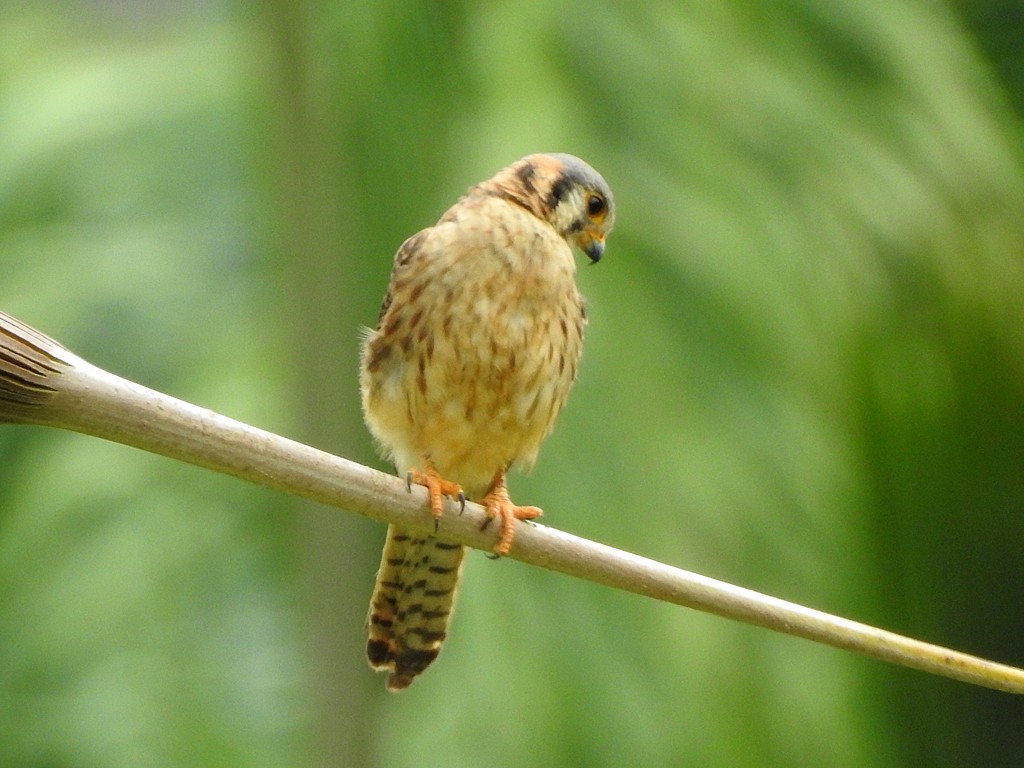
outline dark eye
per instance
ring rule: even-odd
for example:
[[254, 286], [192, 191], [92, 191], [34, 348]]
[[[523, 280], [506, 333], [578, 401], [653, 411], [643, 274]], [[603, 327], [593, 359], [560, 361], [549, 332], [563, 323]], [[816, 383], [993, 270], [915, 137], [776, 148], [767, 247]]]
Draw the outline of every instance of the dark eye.
[[587, 211], [589, 216], [594, 217], [598, 217], [606, 212], [606, 203], [603, 197], [595, 194], [590, 196], [587, 201]]

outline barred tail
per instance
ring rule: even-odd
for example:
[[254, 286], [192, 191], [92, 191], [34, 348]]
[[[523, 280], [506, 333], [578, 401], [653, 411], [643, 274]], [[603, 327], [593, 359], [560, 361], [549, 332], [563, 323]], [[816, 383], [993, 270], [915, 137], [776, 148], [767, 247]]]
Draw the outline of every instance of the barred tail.
[[367, 654], [370, 665], [376, 670], [390, 672], [387, 682], [387, 690], [396, 691], [406, 688], [438, 655], [447, 632], [465, 551], [465, 547], [428, 536], [413, 535], [390, 525], [369, 610]]

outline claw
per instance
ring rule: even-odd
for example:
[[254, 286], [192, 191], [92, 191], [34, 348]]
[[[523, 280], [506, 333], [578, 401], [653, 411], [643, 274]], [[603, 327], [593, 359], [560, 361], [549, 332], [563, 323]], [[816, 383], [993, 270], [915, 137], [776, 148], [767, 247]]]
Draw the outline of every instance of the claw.
[[427, 488], [431, 513], [435, 521], [435, 533], [438, 528], [439, 521], [443, 513], [444, 496], [460, 501], [460, 515], [465, 506], [465, 495], [462, 489], [458, 484], [444, 479], [428, 461], [426, 473], [413, 469], [408, 472], [406, 478], [410, 492], [413, 482]]
[[489, 516], [481, 530], [486, 529], [494, 518], [500, 518], [500, 529], [497, 542], [492, 550], [496, 557], [507, 555], [511, 549], [515, 534], [515, 520], [532, 520], [542, 514], [542, 510], [536, 507], [528, 506], [523, 507], [513, 504], [509, 496], [505, 481], [504, 472], [495, 476], [490, 489], [480, 501], [485, 508]]

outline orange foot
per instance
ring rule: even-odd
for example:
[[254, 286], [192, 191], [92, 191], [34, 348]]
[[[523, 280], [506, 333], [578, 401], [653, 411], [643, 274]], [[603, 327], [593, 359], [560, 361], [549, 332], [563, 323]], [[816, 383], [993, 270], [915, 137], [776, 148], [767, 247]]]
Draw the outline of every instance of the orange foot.
[[511, 548], [515, 533], [515, 520], [527, 520], [539, 517], [543, 513], [540, 508], [529, 506], [522, 507], [514, 505], [510, 499], [506, 484], [504, 471], [495, 476], [488, 491], [480, 500], [491, 519], [500, 518], [501, 524], [498, 541], [493, 550], [496, 555], [501, 556], [507, 555]]
[[443, 512], [443, 497], [447, 496], [460, 503], [460, 514], [465, 508], [466, 497], [460, 485], [442, 478], [429, 460], [426, 464], [426, 472], [422, 473], [412, 468], [406, 475], [407, 486], [411, 492], [413, 482], [427, 488], [429, 496], [429, 503], [432, 515], [435, 521], [435, 531]]

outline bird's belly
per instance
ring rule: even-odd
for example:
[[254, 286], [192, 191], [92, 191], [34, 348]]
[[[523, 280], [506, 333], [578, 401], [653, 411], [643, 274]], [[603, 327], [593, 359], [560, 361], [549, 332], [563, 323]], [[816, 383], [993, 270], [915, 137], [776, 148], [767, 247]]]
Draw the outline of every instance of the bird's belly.
[[512, 327], [511, 332], [474, 333], [471, 329], [434, 340], [431, 350], [422, 345], [390, 369], [375, 388], [372, 428], [380, 440], [391, 449], [400, 471], [419, 466], [428, 458], [442, 476], [461, 484], [471, 497], [482, 493], [496, 473], [514, 465], [527, 469], [534, 463], [542, 441], [550, 432], [572, 386], [581, 349], [581, 330], [554, 319], [535, 318], [530, 322]]

